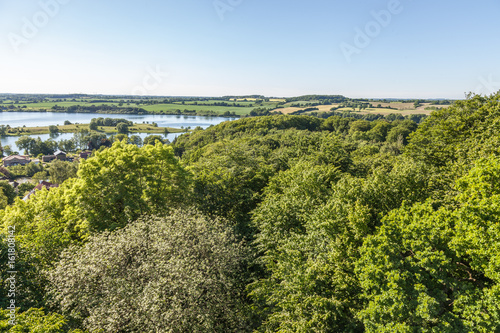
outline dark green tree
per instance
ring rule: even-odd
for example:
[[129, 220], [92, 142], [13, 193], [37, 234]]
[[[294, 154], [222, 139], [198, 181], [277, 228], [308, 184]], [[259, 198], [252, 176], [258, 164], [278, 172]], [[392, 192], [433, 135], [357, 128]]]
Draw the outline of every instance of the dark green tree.
[[23, 183], [19, 184], [17, 189], [18, 191], [18, 196], [20, 197], [24, 197], [28, 191], [31, 191], [35, 186], [34, 184], [27, 182], [28, 183]]
[[118, 123], [116, 126], [117, 130], [119, 134], [127, 134], [129, 131], [128, 125], [125, 123]]
[[89, 125], [89, 130], [92, 131], [97, 131], [98, 129], [98, 125], [95, 118], [93, 119], [92, 119]]
[[31, 177], [36, 173], [42, 171], [43, 171], [43, 165], [41, 164], [35, 164], [34, 162], [30, 162], [25, 166], [26, 174], [27, 177]]
[[49, 172], [50, 182], [56, 184], [61, 184], [66, 180], [70, 178], [75, 178], [77, 175], [78, 167], [78, 163], [74, 162], [70, 162], [58, 160], [54, 160], [50, 165]]
[[17, 196], [14, 188], [10, 185], [8, 181], [0, 181], [0, 190], [3, 194], [7, 200], [7, 204], [13, 204], [16, 197]]
[[143, 143], [145, 145], [155, 145], [157, 141], [163, 144], [165, 143], [165, 140], [159, 135], [149, 135], [144, 138]]
[[49, 128], [50, 133], [53, 134], [57, 134], [59, 133], [59, 129], [58, 127], [54, 125], [50, 125]]

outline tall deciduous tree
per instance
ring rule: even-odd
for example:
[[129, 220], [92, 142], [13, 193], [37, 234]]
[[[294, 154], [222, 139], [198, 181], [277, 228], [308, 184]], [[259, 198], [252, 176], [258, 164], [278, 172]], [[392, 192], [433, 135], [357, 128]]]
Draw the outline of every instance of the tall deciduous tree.
[[147, 136], [146, 136], [143, 143], [145, 144], [143, 145], [155, 145], [157, 141], [163, 144], [165, 143], [165, 140], [159, 135], [149, 135]]
[[115, 142], [111, 148], [98, 152], [91, 158], [81, 163], [78, 173], [79, 179], [74, 189], [83, 215], [87, 220], [91, 228], [95, 230], [113, 229], [119, 227], [123, 227], [126, 223], [146, 214], [164, 212], [173, 207], [179, 206], [187, 198], [188, 174], [180, 165], [173, 153], [172, 148], [159, 143], [155, 145], [146, 145], [142, 148], [122, 142]]
[[474, 160], [485, 157], [492, 153], [499, 154], [500, 128], [497, 121], [500, 117], [500, 92], [489, 96], [471, 95], [465, 100], [456, 102], [448, 108], [436, 111], [420, 125], [418, 130], [410, 136], [411, 141], [404, 153], [416, 159], [440, 167], [444, 167], [461, 171], [456, 163], [467, 165], [472, 164]]
[[41, 164], [36, 164], [33, 162], [31, 162], [27, 164], [25, 168], [27, 177], [31, 177], [38, 172], [40, 172], [44, 170], [43, 165]]
[[54, 125], [50, 125], [49, 128], [49, 130], [51, 134], [55, 134], [59, 133], [59, 129], [58, 127]]
[[118, 123], [116, 126], [117, 130], [119, 134], [127, 134], [129, 131], [128, 125], [125, 123]]
[[357, 264], [357, 273], [368, 304], [360, 313], [360, 317], [364, 322], [367, 332], [497, 332], [500, 328], [500, 274], [500, 217], [500, 159], [495, 157], [480, 162], [469, 174], [458, 181], [459, 194], [450, 205], [435, 210], [431, 202], [410, 205], [406, 204], [386, 216], [378, 233], [368, 238], [361, 250], [361, 257]]
[[8, 205], [9, 204], [13, 204], [15, 199], [16, 195], [15, 189], [7, 182], [9, 181], [0, 181], [0, 192], [4, 195], [7, 200]]
[[50, 274], [51, 288], [55, 301], [64, 314], [83, 323], [84, 327], [92, 331], [103, 331], [111, 333], [126, 332], [242, 332], [248, 331], [244, 308], [245, 290], [244, 275], [241, 269], [249, 256], [243, 244], [239, 243], [227, 223], [217, 220], [209, 220], [196, 213], [177, 211], [164, 218], [154, 217], [140, 220], [112, 233], [106, 232], [93, 236], [84, 247], [74, 247], [65, 252], [57, 266]]
[[265, 198], [255, 211], [253, 221], [260, 232], [256, 236], [257, 246], [262, 252], [268, 275], [252, 285], [252, 296], [267, 317], [261, 331], [296, 332], [363, 332], [363, 325], [356, 315], [363, 307], [362, 289], [356, 276], [354, 263], [359, 257], [359, 249], [367, 235], [373, 233], [383, 214], [400, 206], [403, 199], [413, 202], [425, 199], [428, 182], [425, 177], [425, 170], [420, 166], [409, 163], [399, 163], [388, 173], [381, 168], [365, 179], [344, 175], [330, 165], [316, 166], [306, 163], [299, 163], [293, 168], [274, 177], [265, 191]]
[[50, 177], [50, 182], [57, 184], [61, 184], [66, 180], [70, 178], [76, 178], [78, 169], [78, 164], [74, 162], [70, 162], [58, 160], [54, 160], [50, 165], [49, 173]]

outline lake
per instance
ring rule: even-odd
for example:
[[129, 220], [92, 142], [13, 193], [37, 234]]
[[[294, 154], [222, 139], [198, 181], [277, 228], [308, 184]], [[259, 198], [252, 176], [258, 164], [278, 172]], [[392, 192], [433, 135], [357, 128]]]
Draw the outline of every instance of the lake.
[[239, 119], [240, 118], [216, 117], [188, 116], [172, 115], [148, 115], [116, 114], [86, 113], [69, 113], [47, 112], [0, 112], [0, 125], [9, 125], [12, 127], [20, 127], [24, 126], [28, 127], [58, 125], [63, 125], [65, 120], [69, 120], [72, 123], [89, 124], [92, 118], [121, 118], [126, 119], [135, 123], [157, 123], [159, 127], [173, 127], [178, 128], [190, 126], [192, 128], [199, 126], [203, 128], [218, 124], [224, 121]]
[[[21, 127], [23, 126], [30, 127], [56, 125], [63, 125], [66, 120], [75, 123], [85, 124], [90, 123], [92, 118], [121, 118], [126, 119], [135, 123], [157, 123], [159, 127], [164, 127], [185, 128], [189, 127], [194, 128], [198, 126], [204, 128], [221, 123], [221, 122], [235, 120], [240, 118], [226, 117], [214, 117], [192, 116], [170, 115], [153, 115], [149, 114], [145, 115], [121, 114], [83, 113], [37, 112], [0, 112], [0, 125], [9, 125], [12, 127]], [[1, 146], [10, 145], [14, 150], [18, 151], [15, 141], [20, 137], [5, 136], [0, 138]], [[64, 133], [52, 138], [57, 141], [71, 138], [73, 133]], [[165, 137], [171, 141], [176, 137], [183, 133], [170, 133]], [[43, 135], [33, 135], [34, 138], [39, 137], [43, 140], [50, 138], [50, 133]], [[133, 133], [143, 138], [151, 134], [141, 133]]]

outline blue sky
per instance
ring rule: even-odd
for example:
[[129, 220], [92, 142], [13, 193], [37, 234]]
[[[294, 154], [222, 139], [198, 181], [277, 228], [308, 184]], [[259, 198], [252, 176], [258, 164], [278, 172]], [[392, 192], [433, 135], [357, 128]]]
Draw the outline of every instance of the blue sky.
[[466, 91], [488, 94], [500, 89], [500, 19], [500, 2], [496, 0], [433, 0], [338, 1], [332, 0], [144, 0], [140, 1], [118, 0], [0, 0], [0, 93], [67, 93], [134, 94], [179, 96], [210, 96], [256, 94], [271, 96], [293, 96], [305, 94], [340, 94], [350, 97], [385, 98], [463, 98]]

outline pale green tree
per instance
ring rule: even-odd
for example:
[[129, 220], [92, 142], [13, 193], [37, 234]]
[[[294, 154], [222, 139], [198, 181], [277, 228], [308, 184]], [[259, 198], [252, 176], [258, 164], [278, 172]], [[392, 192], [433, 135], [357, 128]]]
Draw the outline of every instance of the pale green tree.
[[243, 268], [249, 256], [244, 244], [238, 241], [226, 221], [208, 219], [194, 212], [175, 211], [166, 217], [152, 217], [138, 220], [119, 230], [97, 234], [91, 237], [83, 247], [73, 247], [63, 253], [61, 260], [50, 274], [50, 293], [54, 298], [54, 304], [67, 316], [82, 323], [83, 327], [91, 331], [103, 331], [111, 333], [130, 332], [247, 332], [248, 326], [245, 310], [245, 288]]

